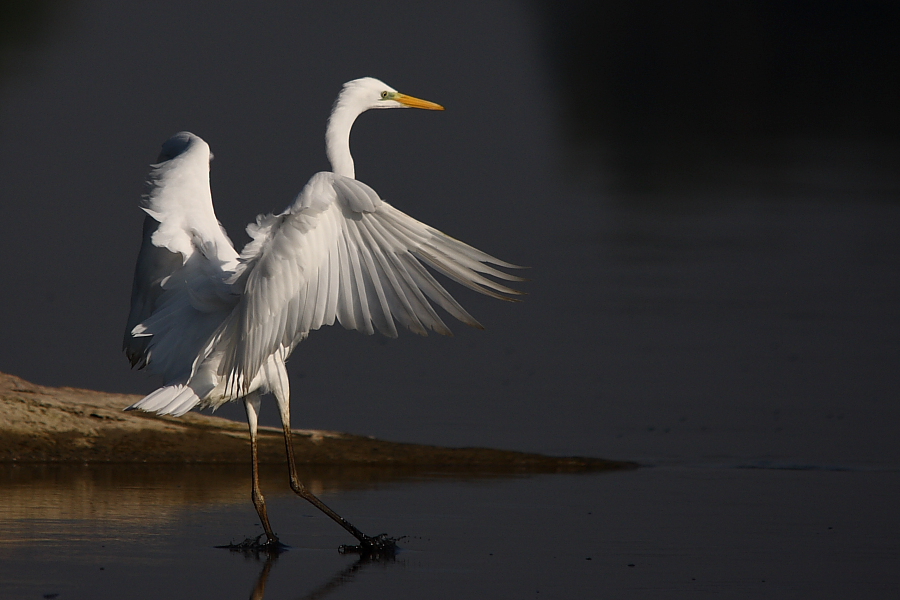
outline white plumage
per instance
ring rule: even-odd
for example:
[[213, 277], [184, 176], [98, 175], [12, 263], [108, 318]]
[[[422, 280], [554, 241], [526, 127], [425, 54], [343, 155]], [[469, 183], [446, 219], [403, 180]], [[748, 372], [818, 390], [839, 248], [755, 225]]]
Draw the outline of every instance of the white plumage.
[[[252, 239], [239, 255], [216, 219], [209, 186], [210, 148], [201, 138], [184, 131], [164, 143], [158, 164], [153, 165], [142, 207], [147, 214], [136, 270], [124, 349], [133, 364], [163, 376], [165, 385], [128, 408], [179, 416], [197, 406], [215, 406], [244, 397], [248, 412], [254, 456], [259, 395], [271, 391], [278, 402], [286, 434], [289, 430], [289, 386], [284, 363], [296, 345], [313, 330], [338, 321], [344, 328], [396, 337], [397, 325], [424, 336], [430, 329], [446, 336], [451, 333], [432, 304], [470, 326], [482, 327], [429, 272], [425, 265], [480, 293], [507, 300], [519, 292], [491, 279], [522, 280], [488, 265], [516, 268], [418, 221], [383, 201], [372, 188], [355, 179], [349, 147], [350, 128], [358, 115], [368, 109], [411, 107], [442, 110], [438, 105], [401, 94], [378, 80], [366, 78], [346, 83], [329, 118], [325, 147], [334, 171], [316, 173], [285, 212], [261, 216], [247, 228]], [[254, 467], [254, 499], [270, 541], [277, 543], [265, 515]], [[293, 455], [289, 455], [293, 478]]]

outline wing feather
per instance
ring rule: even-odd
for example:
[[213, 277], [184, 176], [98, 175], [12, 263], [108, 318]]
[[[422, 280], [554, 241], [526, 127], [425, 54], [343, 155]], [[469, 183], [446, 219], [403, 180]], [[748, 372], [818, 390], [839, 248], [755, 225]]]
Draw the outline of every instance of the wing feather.
[[353, 330], [362, 330], [362, 316], [356, 305], [359, 301], [358, 297], [354, 292], [354, 287], [351, 280], [353, 274], [346, 237], [340, 236], [337, 242], [337, 264], [339, 285], [335, 316], [345, 328]]
[[[418, 304], [418, 299], [415, 292], [406, 285], [406, 280], [402, 278], [406, 269], [403, 265], [390, 260], [388, 256], [395, 256], [394, 249], [399, 247], [395, 239], [382, 235], [379, 229], [377, 220], [371, 219], [368, 228], [361, 230], [378, 262], [379, 273], [380, 279], [388, 279], [392, 293], [392, 314], [405, 326], [419, 335], [427, 335], [427, 331], [418, 317], [419, 313], [429, 316]], [[412, 301], [416, 301], [417, 307], [413, 308]], [[387, 255], [383, 249], [388, 249]]]
[[483, 326], [466, 311], [414, 256], [410, 255], [400, 257], [408, 266], [410, 274], [418, 286], [430, 300], [460, 321], [475, 328], [483, 329]]
[[227, 389], [246, 391], [257, 372], [273, 353], [289, 351], [312, 330], [337, 321], [346, 328], [370, 334], [376, 330], [390, 337], [398, 336], [397, 324], [423, 336], [430, 329], [445, 335], [452, 334], [431, 303], [440, 307], [456, 319], [475, 327], [482, 327], [428, 271], [424, 264], [469, 288], [489, 296], [509, 300], [520, 293], [487, 277], [513, 281], [521, 280], [486, 264], [509, 268], [517, 268], [450, 237], [406, 215], [378, 197], [371, 188], [355, 180], [330, 173], [315, 174], [286, 213], [261, 217], [248, 231], [254, 239], [243, 251], [232, 285], [241, 291], [240, 301], [216, 333], [207, 351], [222, 357], [217, 374], [227, 380]]
[[238, 255], [215, 216], [209, 185], [210, 148], [201, 138], [183, 131], [164, 143], [158, 164], [153, 165], [148, 180], [148, 189], [141, 206], [146, 214], [143, 230], [143, 239], [134, 275], [131, 307], [123, 342], [123, 348], [134, 366], [147, 367], [153, 372], [162, 374], [166, 383], [180, 380], [190, 373], [195, 357], [237, 302], [226, 280], [237, 265]]
[[361, 259], [360, 263], [367, 296], [370, 300], [370, 316], [375, 327], [381, 333], [389, 337], [397, 337], [398, 333], [391, 317], [391, 312], [382, 280], [378, 275], [372, 255], [372, 250], [365, 242], [359, 228], [359, 221], [351, 219], [347, 221], [347, 230], [352, 237], [356, 245], [357, 251]]
[[357, 324], [361, 332], [371, 335], [374, 331], [372, 324], [373, 322], [364, 274], [360, 259], [361, 252], [357, 242], [349, 232], [344, 231], [343, 236], [346, 242], [352, 275], [354, 312], [358, 315]]
[[407, 295], [408, 291], [401, 284], [394, 267], [390, 263], [378, 241], [374, 240], [373, 229], [363, 229], [362, 233], [371, 247], [373, 255], [376, 260], [376, 266], [380, 280], [385, 281], [390, 285], [385, 285], [391, 313], [403, 326], [420, 335], [428, 335], [411, 304]]

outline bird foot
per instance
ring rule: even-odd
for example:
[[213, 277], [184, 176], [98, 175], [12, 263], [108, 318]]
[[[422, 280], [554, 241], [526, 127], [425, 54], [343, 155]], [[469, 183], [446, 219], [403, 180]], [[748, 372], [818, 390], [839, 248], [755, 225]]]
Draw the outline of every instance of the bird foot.
[[374, 536], [363, 536], [359, 541], [359, 545], [341, 545], [338, 549], [341, 554], [358, 554], [367, 558], [393, 558], [396, 554], [398, 550], [397, 542], [403, 538], [393, 538], [384, 533]]
[[[262, 552], [269, 553], [279, 553], [288, 549], [289, 547], [282, 543], [275, 537], [269, 537], [264, 533], [254, 538], [247, 538], [243, 541], [239, 543], [232, 543], [225, 545], [217, 546], [217, 548], [222, 548], [234, 551], [258, 553]], [[266, 541], [261, 541], [263, 537], [266, 537]]]

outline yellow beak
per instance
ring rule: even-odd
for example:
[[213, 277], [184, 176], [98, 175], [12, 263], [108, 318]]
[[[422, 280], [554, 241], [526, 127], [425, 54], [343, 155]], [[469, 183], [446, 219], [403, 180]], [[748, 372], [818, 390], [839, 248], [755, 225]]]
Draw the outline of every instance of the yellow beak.
[[425, 100], [420, 99], [400, 93], [396, 93], [392, 99], [409, 107], [430, 110], [444, 110], [444, 107], [438, 104]]

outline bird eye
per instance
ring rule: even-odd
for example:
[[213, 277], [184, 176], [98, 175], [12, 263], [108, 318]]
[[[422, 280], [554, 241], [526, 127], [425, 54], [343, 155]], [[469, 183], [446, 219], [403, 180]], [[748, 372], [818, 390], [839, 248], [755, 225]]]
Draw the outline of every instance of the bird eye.
[[381, 94], [381, 98], [383, 99], [387, 99], [389, 96], [389, 92], [387, 91], [383, 91]]

